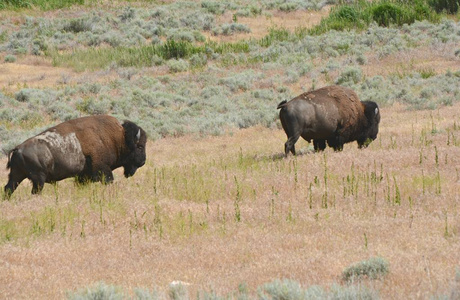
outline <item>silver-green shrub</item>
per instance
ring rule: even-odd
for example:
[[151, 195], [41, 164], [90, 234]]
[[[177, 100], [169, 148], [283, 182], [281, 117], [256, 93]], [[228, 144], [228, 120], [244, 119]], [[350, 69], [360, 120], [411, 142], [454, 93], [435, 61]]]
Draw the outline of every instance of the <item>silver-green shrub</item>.
[[356, 263], [346, 268], [342, 273], [342, 279], [346, 282], [354, 282], [364, 278], [373, 279], [377, 279], [382, 278], [389, 273], [389, 265], [388, 261], [383, 258], [379, 257], [375, 257]]
[[336, 84], [343, 85], [355, 84], [361, 81], [363, 75], [361, 69], [356, 67], [347, 67], [339, 76], [336, 81]]
[[306, 299], [305, 296], [305, 291], [298, 282], [287, 279], [282, 280], [275, 280], [269, 283], [264, 284], [261, 288], [260, 286], [258, 292], [259, 299], [263, 300], [267, 300], [271, 299], [276, 300], [282, 300], [286, 299], [293, 300], [302, 300]]
[[168, 66], [170, 72], [172, 73], [183, 72], [188, 70], [189, 66], [189, 62], [185, 60], [181, 59], [175, 60], [177, 59], [172, 59], [168, 61], [167, 61], [166, 65]]
[[4, 62], [9, 63], [11, 63], [16, 62], [16, 58], [17, 60], [16, 56], [9, 54], [5, 56], [4, 61]]
[[126, 298], [120, 288], [112, 285], [108, 285], [102, 282], [94, 286], [83, 289], [75, 293], [67, 292], [67, 299], [72, 300], [100, 300], [104, 299], [117, 300], [122, 300]]

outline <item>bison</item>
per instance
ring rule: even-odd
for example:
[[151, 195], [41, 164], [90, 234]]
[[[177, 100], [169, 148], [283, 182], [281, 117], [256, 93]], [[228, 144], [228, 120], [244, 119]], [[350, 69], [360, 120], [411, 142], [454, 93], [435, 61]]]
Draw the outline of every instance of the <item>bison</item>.
[[71, 177], [76, 177], [78, 182], [99, 181], [106, 183], [113, 181], [113, 175], [112, 170], [123, 166], [125, 178], [134, 175], [137, 169], [143, 166], [146, 160], [145, 146], [147, 139], [145, 131], [134, 123], [130, 121], [126, 121], [122, 124], [114, 117], [106, 115], [98, 115], [78, 118], [62, 123], [28, 139], [8, 152], [8, 158], [7, 169], [10, 169], [9, 180], [4, 189], [6, 198], [10, 197], [20, 183], [26, 178], [30, 179], [33, 183], [32, 194], [40, 193], [45, 183], [51, 183]]
[[304, 93], [294, 98], [288, 102], [286, 100], [279, 103], [277, 108], [280, 109], [280, 118], [282, 126], [288, 138], [285, 144], [285, 156], [290, 152], [295, 155], [295, 144], [300, 136], [310, 143], [312, 139], [315, 151], [323, 151], [326, 147], [326, 143], [336, 151], [341, 151], [345, 143], [357, 141], [359, 148], [366, 147], [370, 141], [377, 139], [380, 119], [380, 114], [378, 106], [375, 102], [369, 101], [360, 101], [358, 97], [354, 91], [348, 88], [339, 86], [328, 86], [316, 90]]

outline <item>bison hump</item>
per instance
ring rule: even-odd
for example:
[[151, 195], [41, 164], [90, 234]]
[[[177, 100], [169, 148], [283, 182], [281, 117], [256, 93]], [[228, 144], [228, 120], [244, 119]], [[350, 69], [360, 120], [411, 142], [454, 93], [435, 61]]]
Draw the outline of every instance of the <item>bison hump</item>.
[[312, 91], [304, 93], [298, 96], [297, 99], [301, 99], [313, 103], [319, 104], [328, 107], [335, 106], [339, 114], [339, 118], [338, 122], [342, 128], [353, 127], [360, 123], [360, 119], [364, 117], [364, 112], [363, 105], [356, 94], [352, 89], [345, 87], [335, 85], [331, 86], [328, 86]]
[[338, 109], [341, 120], [342, 127], [354, 126], [352, 125], [358, 124], [360, 120], [363, 116], [363, 106], [356, 93], [352, 90], [348, 88], [339, 86], [331, 86], [327, 88], [327, 94], [334, 102]]

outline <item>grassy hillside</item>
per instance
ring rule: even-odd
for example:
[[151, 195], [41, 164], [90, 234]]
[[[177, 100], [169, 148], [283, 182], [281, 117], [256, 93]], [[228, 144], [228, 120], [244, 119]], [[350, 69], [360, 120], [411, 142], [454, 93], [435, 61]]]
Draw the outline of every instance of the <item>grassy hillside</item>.
[[[7, 150], [51, 125], [79, 116], [104, 113], [139, 123], [149, 134], [146, 165], [128, 180], [117, 169], [114, 184], [78, 186], [71, 179], [46, 186], [42, 195], [30, 196], [31, 183], [23, 182], [9, 201], [0, 201], [0, 294], [6, 298], [88, 298], [100, 294], [117, 299], [215, 299], [220, 298], [259, 299], [450, 298], [459, 296], [459, 165], [460, 35], [458, 16], [435, 12], [432, 1], [409, 6], [403, 1], [340, 1], [343, 5], [331, 7], [332, 1], [102, 1], [61, 2], [62, 6], [45, 6], [38, 2], [7, 1], [0, 12], [0, 148]], [[312, 145], [300, 140], [301, 156], [283, 158], [285, 135], [280, 127], [276, 105], [283, 100], [331, 83], [352, 87], [362, 99], [378, 102], [382, 117], [379, 138], [366, 149], [358, 150], [355, 143], [346, 145], [343, 152], [312, 153]], [[7, 181], [8, 171], [0, 167], [1, 186]], [[6, 165], [6, 157], [0, 153], [0, 165]], [[391, 18], [393, 12], [406, 18]]]

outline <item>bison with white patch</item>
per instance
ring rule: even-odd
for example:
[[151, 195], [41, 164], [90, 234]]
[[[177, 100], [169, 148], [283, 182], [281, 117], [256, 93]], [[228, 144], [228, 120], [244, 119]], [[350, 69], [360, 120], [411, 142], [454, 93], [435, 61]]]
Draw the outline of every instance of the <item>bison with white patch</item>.
[[146, 156], [145, 147], [147, 139], [145, 131], [134, 123], [129, 121], [121, 123], [115, 118], [107, 115], [98, 115], [74, 119], [50, 128], [43, 132], [27, 140], [13, 149], [8, 154], [7, 168], [10, 169], [9, 180], [4, 189], [6, 198], [10, 196], [21, 182], [28, 177], [33, 183], [32, 194], [40, 193], [45, 183], [52, 183], [70, 177], [76, 177], [79, 182], [92, 181], [99, 181], [110, 182], [114, 180], [112, 170], [123, 166], [125, 178], [134, 175], [137, 169], [145, 164]]
[[313, 140], [314, 147], [315, 151], [323, 151], [326, 147], [326, 143], [337, 151], [342, 150], [345, 143], [356, 141], [360, 148], [367, 146], [369, 142], [376, 139], [378, 133], [380, 118], [380, 114], [378, 106], [375, 102], [369, 101], [365, 101], [361, 102], [355, 92], [349, 88], [338, 86], [328, 86], [309, 92], [304, 93], [289, 101], [283, 101], [277, 106], [280, 111], [280, 119], [284, 130], [288, 138], [285, 144], [285, 156], [290, 152], [295, 155], [295, 144], [300, 136], [309, 142]]

